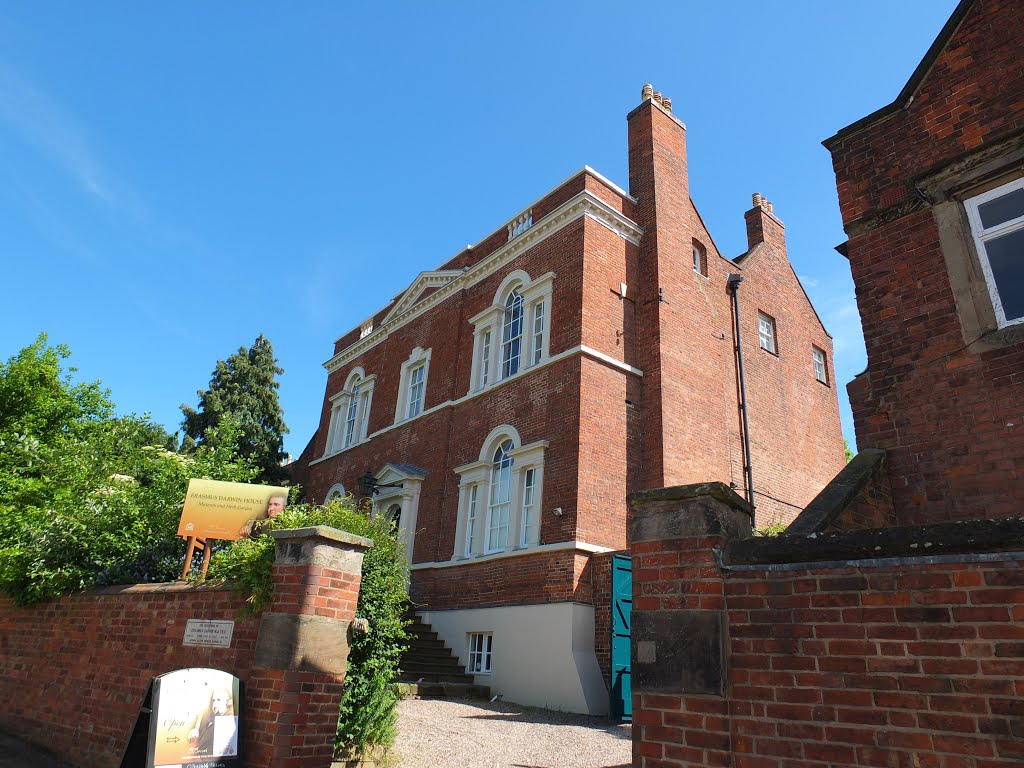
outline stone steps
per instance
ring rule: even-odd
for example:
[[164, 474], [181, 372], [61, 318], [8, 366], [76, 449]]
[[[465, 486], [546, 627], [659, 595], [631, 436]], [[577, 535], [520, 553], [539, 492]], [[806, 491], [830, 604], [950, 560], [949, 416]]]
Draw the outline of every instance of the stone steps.
[[410, 698], [490, 698], [490, 688], [476, 684], [473, 677], [467, 673], [452, 650], [441, 640], [429, 625], [419, 620], [414, 613], [409, 613], [412, 624], [406, 629], [413, 638], [401, 661], [402, 672], [397, 681], [402, 696]]

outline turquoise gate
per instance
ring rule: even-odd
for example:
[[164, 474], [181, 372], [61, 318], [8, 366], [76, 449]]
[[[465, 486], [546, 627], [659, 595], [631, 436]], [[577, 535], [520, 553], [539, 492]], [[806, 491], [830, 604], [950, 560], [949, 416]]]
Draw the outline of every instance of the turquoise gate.
[[623, 720], [631, 720], [632, 705], [631, 694], [630, 637], [632, 594], [632, 564], [630, 555], [612, 555], [611, 574], [611, 646], [610, 663], [611, 669], [610, 714], [612, 718]]

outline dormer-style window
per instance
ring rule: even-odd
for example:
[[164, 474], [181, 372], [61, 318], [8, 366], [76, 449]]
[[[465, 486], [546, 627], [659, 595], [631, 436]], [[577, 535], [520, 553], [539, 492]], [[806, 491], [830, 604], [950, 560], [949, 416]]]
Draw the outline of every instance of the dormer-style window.
[[982, 269], [999, 328], [1024, 322], [1024, 179], [1018, 179], [965, 201], [966, 208]]
[[517, 270], [506, 277], [499, 287], [491, 306], [469, 320], [474, 326], [474, 349], [471, 379], [471, 391], [479, 391], [541, 363], [549, 356], [549, 344], [552, 288], [554, 273], [548, 273], [534, 280], [525, 272]]
[[349, 376], [342, 391], [331, 398], [331, 414], [325, 450], [325, 456], [341, 451], [366, 439], [375, 380], [376, 376], [366, 376], [362, 368], [356, 368]]

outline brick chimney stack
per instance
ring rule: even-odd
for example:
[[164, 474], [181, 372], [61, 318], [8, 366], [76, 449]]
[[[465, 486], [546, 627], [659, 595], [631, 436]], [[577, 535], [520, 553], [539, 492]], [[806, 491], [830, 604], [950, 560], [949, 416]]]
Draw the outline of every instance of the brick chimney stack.
[[[664, 328], [673, 327], [678, 334], [679, 325], [672, 315], [684, 306], [681, 297], [674, 306], [669, 299], [657, 300], [680, 283], [685, 270], [692, 272], [692, 257], [696, 215], [689, 196], [685, 124], [671, 112], [672, 101], [647, 83], [642, 90], [642, 102], [628, 114], [629, 192], [636, 198], [635, 221], [644, 229], [637, 255], [638, 297], [635, 316], [637, 338], [653, 341], [640, 344], [637, 350], [638, 367], [643, 371], [643, 406], [640, 428], [645, 436], [638, 487], [660, 487], [666, 485], [665, 455], [697, 455], [699, 447], [685, 443], [691, 433], [683, 434], [666, 423], [664, 402], [689, 402], [687, 393], [678, 390], [685, 384], [672, 377], [680, 366], [672, 356], [685, 354], [683, 348], [666, 350], [658, 340], [662, 338]], [[669, 378], [663, 377], [663, 369], [669, 370]]]
[[773, 204], [759, 193], [753, 193], [752, 198], [753, 208], [745, 213], [748, 244], [748, 251], [763, 242], [773, 245], [785, 251], [785, 231], [784, 224], [773, 214]]

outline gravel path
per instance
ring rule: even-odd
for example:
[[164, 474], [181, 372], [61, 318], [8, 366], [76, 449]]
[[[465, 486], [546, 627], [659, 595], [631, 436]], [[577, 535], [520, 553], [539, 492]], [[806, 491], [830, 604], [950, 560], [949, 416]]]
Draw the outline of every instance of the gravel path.
[[498, 702], [405, 699], [399, 705], [398, 734], [395, 748], [396, 768], [631, 768], [631, 726], [602, 718], [548, 711]]

